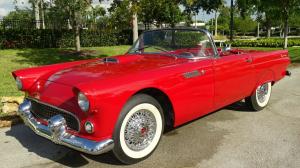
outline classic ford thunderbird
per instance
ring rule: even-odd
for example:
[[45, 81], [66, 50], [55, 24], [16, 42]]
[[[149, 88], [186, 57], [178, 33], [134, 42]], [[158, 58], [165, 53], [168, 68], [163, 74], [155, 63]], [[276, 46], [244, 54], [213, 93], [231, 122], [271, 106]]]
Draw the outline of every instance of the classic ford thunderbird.
[[115, 157], [125, 164], [132, 164], [142, 160], [151, 155], [158, 145], [164, 130], [171, 129], [187, 122], [205, 115], [235, 102], [245, 99], [245, 104], [249, 106], [249, 110], [258, 111], [267, 106], [271, 96], [272, 86], [286, 75], [291, 75], [287, 68], [290, 62], [287, 50], [273, 51], [269, 52], [233, 49], [218, 49], [214, 43], [212, 37], [207, 31], [199, 29], [158, 29], [160, 30], [145, 31], [132, 46], [126, 54], [117, 56], [70, 62], [18, 70], [12, 73], [15, 79], [18, 89], [26, 93], [24, 101], [19, 107], [19, 114], [27, 125], [37, 134], [54, 142], [88, 154], [97, 155], [111, 151]]

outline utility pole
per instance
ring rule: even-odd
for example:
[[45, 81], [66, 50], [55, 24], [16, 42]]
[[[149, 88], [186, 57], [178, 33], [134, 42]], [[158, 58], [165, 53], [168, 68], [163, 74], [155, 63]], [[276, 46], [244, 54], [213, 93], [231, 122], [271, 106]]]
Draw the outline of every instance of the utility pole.
[[233, 23], [234, 25], [233, 20], [233, 9], [234, 11], [233, 6], [233, 0], [231, 0], [231, 4], [230, 15], [231, 16], [230, 21], [230, 41], [233, 41]]

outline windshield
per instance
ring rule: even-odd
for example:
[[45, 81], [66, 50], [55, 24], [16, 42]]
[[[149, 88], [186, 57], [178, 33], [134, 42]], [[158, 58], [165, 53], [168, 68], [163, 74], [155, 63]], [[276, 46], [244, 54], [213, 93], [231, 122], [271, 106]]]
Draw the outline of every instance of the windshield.
[[144, 32], [133, 45], [131, 49], [129, 50], [129, 54], [137, 53], [142, 54], [162, 54], [179, 57], [188, 58], [211, 57], [215, 55], [215, 53], [212, 42], [206, 33], [199, 30], [184, 30], [186, 29], [180, 30], [169, 29], [165, 30], [156, 30], [152, 31]]

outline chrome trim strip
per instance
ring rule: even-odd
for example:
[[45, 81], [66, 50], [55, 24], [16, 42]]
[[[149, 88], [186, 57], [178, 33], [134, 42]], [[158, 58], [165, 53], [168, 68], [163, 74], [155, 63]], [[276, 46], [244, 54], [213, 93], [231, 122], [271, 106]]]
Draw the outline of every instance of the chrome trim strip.
[[76, 132], [80, 132], [81, 127], [79, 118], [77, 116], [70, 112], [65, 110], [49, 104], [47, 103], [42, 102], [36, 99], [29, 97], [24, 98], [26, 99], [37, 102], [38, 103], [45, 105], [58, 110], [71, 115], [77, 120], [79, 130], [78, 128], [78, 130], [73, 130]]
[[94, 155], [98, 155], [109, 151], [113, 149], [114, 143], [112, 139], [106, 139], [102, 141], [94, 141], [83, 138], [77, 136], [67, 132], [66, 127], [66, 122], [64, 118], [60, 115], [53, 116], [49, 119], [48, 126], [42, 124], [36, 120], [30, 111], [31, 106], [31, 102], [25, 99], [23, 103], [19, 107], [18, 113], [21, 117], [26, 125], [28, 126], [38, 135], [48, 139], [57, 144], [66, 146], [79, 151], [90, 154]]

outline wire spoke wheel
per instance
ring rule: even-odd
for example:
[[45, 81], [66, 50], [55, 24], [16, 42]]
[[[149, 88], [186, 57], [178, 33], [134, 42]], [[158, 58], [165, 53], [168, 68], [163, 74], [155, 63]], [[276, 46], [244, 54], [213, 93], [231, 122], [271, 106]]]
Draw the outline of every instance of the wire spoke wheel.
[[162, 109], [160, 105], [157, 100], [150, 96], [145, 94], [138, 94], [131, 99], [124, 107], [119, 118], [114, 135], [114, 139], [115, 145], [113, 151], [114, 155], [122, 162], [128, 164], [132, 164], [142, 160], [146, 158], [151, 155], [156, 148], [159, 143], [164, 127], [164, 118]]
[[245, 101], [248, 106], [253, 110], [255, 111], [259, 111], [266, 107], [270, 99], [271, 95], [272, 87], [271, 82], [266, 82], [266, 83], [259, 85], [251, 96], [245, 98]]
[[258, 97], [258, 101], [261, 103], [265, 102], [267, 94], [268, 94], [269, 88], [267, 83], [265, 84], [264, 84], [258, 87], [256, 91], [257, 97]]
[[129, 148], [135, 151], [139, 151], [145, 149], [152, 141], [156, 132], [156, 121], [154, 115], [149, 111], [144, 109], [138, 111], [132, 115], [126, 125], [124, 137], [126, 144]]

